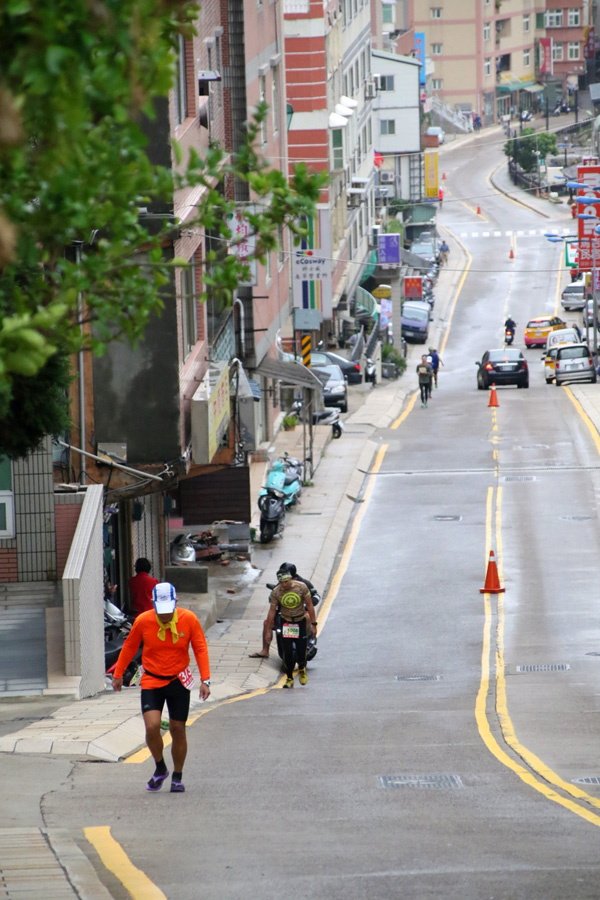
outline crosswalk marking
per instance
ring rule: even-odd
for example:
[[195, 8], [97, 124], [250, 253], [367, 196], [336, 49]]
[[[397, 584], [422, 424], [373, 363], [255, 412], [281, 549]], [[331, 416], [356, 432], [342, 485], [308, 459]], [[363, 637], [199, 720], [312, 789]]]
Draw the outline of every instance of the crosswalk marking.
[[458, 233], [461, 238], [496, 237], [539, 237], [551, 234], [560, 237], [572, 236], [572, 229], [566, 228], [560, 229], [555, 228], [551, 229], [529, 229], [528, 231], [520, 230], [516, 231], [512, 230], [500, 231], [502, 230], [486, 231], [464, 231]]

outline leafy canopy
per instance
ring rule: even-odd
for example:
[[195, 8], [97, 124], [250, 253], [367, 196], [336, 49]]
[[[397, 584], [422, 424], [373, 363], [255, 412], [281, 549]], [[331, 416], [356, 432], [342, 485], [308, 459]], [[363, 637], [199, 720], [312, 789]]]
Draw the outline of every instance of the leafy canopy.
[[[257, 234], [255, 255], [260, 259], [277, 245], [277, 228], [284, 224], [299, 232], [303, 218], [310, 214], [327, 177], [298, 166], [290, 182], [282, 172], [269, 167], [254, 149], [258, 126], [267, 109], [263, 104], [247, 130], [246, 141], [237, 154], [227, 157], [224, 150], [212, 148], [203, 159], [193, 152], [183, 177], [148, 161], [143, 117], [154, 118], [154, 100], [168, 95], [174, 72], [174, 49], [180, 34], [190, 38], [199, 7], [183, 0], [4, 0], [0, 10], [0, 325], [0, 420], [14, 412], [15, 386], [31, 383], [55, 355], [67, 355], [83, 348], [101, 354], [109, 340], [125, 338], [135, 345], [150, 317], [162, 308], [161, 292], [171, 277], [170, 267], [186, 261], [166, 262], [161, 250], [169, 225], [157, 231], [138, 211], [152, 201], [172, 199], [174, 185], [190, 184], [207, 186], [193, 221], [186, 220], [186, 227], [202, 226], [217, 231], [229, 242], [227, 220], [235, 206], [217, 184], [231, 173], [247, 181], [255, 205], [249, 221]], [[231, 249], [208, 263], [205, 284], [228, 299], [247, 269]], [[59, 414], [43, 426], [50, 432], [65, 426]], [[0, 452], [14, 452], [1, 440]]]
[[518, 165], [526, 172], [531, 172], [537, 169], [539, 151], [539, 157], [542, 161], [549, 155], [555, 155], [558, 151], [556, 134], [545, 132], [536, 133], [534, 128], [526, 127], [519, 137], [510, 139], [504, 144], [504, 152], [507, 157], [516, 159]]

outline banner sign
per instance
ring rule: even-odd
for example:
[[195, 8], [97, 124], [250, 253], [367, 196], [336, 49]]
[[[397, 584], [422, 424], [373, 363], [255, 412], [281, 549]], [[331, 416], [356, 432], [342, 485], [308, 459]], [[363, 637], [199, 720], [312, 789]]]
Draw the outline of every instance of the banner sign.
[[426, 81], [425, 58], [425, 32], [414, 33], [414, 45], [415, 57], [419, 60], [420, 64], [419, 81], [420, 85], [425, 85]]
[[391, 264], [400, 265], [400, 235], [397, 233], [378, 234], [378, 261], [380, 265], [386, 265]]
[[553, 38], [539, 38], [539, 74], [553, 74]]
[[576, 196], [593, 196], [597, 198], [598, 203], [582, 204], [577, 204], [579, 212], [587, 211], [594, 214], [588, 219], [578, 218], [579, 256], [578, 268], [582, 271], [587, 271], [597, 267], [600, 263], [600, 236], [595, 234], [595, 229], [600, 223], [600, 166], [578, 166], [577, 175], [578, 182], [587, 185], [585, 189], [579, 189]]
[[434, 151], [425, 153], [425, 197], [431, 199], [437, 200], [439, 196], [438, 171], [438, 155], [437, 151]]
[[[229, 216], [229, 226], [232, 242], [230, 246], [231, 252], [237, 257], [238, 261], [248, 266], [250, 273], [250, 280], [245, 282], [240, 281], [239, 284], [243, 286], [253, 286], [258, 283], [257, 274], [257, 262], [254, 256], [256, 241], [254, 231], [247, 217], [242, 209], [238, 209]], [[255, 211], [252, 207], [250, 210], [253, 214]]]
[[300, 246], [292, 251], [292, 277], [293, 305], [298, 308], [319, 310], [325, 320], [332, 317], [332, 281], [331, 272], [332, 264], [329, 235], [330, 231], [328, 224], [329, 210], [318, 210], [315, 216], [305, 223], [309, 232], [302, 240]]

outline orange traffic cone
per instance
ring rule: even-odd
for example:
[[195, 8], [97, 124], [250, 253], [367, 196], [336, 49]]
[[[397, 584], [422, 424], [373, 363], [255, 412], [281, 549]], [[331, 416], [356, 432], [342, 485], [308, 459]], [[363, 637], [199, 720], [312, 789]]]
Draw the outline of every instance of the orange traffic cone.
[[446, 180], [446, 174], [444, 171], [442, 178], [442, 180]]
[[490, 397], [488, 407], [499, 407], [499, 404], [496, 392], [495, 382], [491, 388]]
[[509, 259], [514, 259], [514, 251], [512, 246], [511, 246], [509, 255]]
[[479, 205], [478, 205], [476, 213], [478, 214], [476, 215], [481, 215], [481, 209]]
[[486, 593], [497, 594], [505, 592], [504, 588], [500, 586], [497, 565], [494, 556], [494, 552], [490, 551], [489, 560], [486, 575], [485, 585], [483, 589], [480, 589], [480, 593]]

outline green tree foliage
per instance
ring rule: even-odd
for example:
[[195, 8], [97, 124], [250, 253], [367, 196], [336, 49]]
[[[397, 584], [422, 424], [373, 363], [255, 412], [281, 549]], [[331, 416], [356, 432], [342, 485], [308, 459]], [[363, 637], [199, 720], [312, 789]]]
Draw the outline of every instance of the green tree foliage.
[[543, 160], [549, 155], [555, 155], [558, 151], [556, 135], [546, 132], [540, 132], [536, 134], [535, 129], [529, 127], [523, 129], [522, 134], [518, 137], [510, 139], [504, 144], [504, 152], [507, 157], [515, 159], [522, 170], [526, 172], [534, 172], [537, 168], [537, 150], [539, 154], [539, 158]]
[[[0, 421], [11, 414], [18, 385], [34, 387], [52, 358], [85, 348], [101, 354], [109, 340], [126, 338], [135, 345], [151, 315], [161, 310], [161, 290], [172, 276], [161, 249], [168, 228], [154, 235], [138, 211], [152, 200], [173, 198], [173, 171], [149, 163], [143, 127], [144, 117], [154, 118], [154, 100], [167, 95], [173, 82], [174, 50], [179, 33], [190, 38], [199, 7], [181, 0], [6, 0], [0, 6], [0, 313]], [[300, 232], [303, 218], [311, 214], [326, 177], [299, 166], [289, 183], [281, 172], [271, 169], [254, 149], [258, 124], [266, 112], [263, 105], [247, 131], [247, 142], [233, 158], [215, 147], [202, 159], [192, 153], [186, 175], [175, 179], [175, 184], [204, 184], [207, 188], [194, 221], [185, 222], [217, 230], [228, 239], [227, 220], [235, 206], [217, 186], [232, 173], [246, 180], [255, 201], [250, 223], [257, 233], [256, 254], [259, 259], [276, 245], [279, 224]], [[232, 251], [209, 264], [205, 283], [228, 298], [246, 269]], [[47, 431], [57, 431], [64, 425], [62, 414], [43, 424]]]

